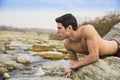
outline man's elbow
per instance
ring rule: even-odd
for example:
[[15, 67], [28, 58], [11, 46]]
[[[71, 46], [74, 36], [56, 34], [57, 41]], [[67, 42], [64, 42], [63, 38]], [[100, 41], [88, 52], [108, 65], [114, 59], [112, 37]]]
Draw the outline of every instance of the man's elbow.
[[95, 62], [99, 60], [99, 56], [92, 56], [90, 57], [91, 61], [91, 62]]
[[86, 60], [90, 63], [95, 62], [99, 60], [99, 57], [95, 56], [89, 56], [88, 60]]
[[99, 60], [99, 57], [93, 57], [95, 58], [92, 60], [97, 61]]
[[100, 58], [96, 58], [95, 61], [98, 61], [99, 59]]

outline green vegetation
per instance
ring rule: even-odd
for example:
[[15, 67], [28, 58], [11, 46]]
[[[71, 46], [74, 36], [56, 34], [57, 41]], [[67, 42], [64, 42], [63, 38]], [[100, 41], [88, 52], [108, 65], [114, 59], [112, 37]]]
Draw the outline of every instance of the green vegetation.
[[102, 38], [106, 33], [108, 33], [113, 26], [120, 22], [120, 12], [114, 11], [115, 12], [110, 12], [102, 17], [98, 17], [94, 20], [89, 20], [91, 21], [84, 22], [81, 24], [79, 24], [79, 26], [86, 25], [86, 24], [90, 24], [94, 26]]

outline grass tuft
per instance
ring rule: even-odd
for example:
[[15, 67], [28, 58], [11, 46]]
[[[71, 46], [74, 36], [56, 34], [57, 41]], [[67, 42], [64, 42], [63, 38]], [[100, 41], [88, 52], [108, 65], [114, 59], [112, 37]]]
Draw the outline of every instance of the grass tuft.
[[100, 35], [102, 37], [109, 32], [111, 28], [115, 25], [120, 22], [120, 12], [118, 11], [112, 11], [114, 12], [110, 12], [103, 16], [104, 17], [98, 17], [94, 19], [96, 20], [91, 20], [84, 22], [80, 24], [79, 23], [79, 27], [83, 25], [90, 24], [94, 26]]

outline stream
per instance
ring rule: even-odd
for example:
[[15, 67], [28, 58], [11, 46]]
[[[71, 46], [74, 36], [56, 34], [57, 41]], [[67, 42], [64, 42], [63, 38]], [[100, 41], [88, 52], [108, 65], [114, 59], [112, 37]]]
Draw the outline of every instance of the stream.
[[[12, 42], [8, 45], [11, 46], [15, 46], [19, 47], [14, 50], [6, 50], [6, 53], [8, 54], [0, 54], [2, 56], [7, 58], [11, 58], [13, 59], [17, 56], [25, 56], [29, 57], [30, 61], [30, 63], [28, 64], [24, 64], [24, 68], [21, 70], [15, 70], [11, 72], [8, 72], [9, 76], [10, 74], [10, 79], [7, 80], [24, 80], [22, 79], [27, 80], [48, 80], [48, 78], [51, 78], [51, 80], [67, 80], [65, 77], [64, 72], [64, 68], [69, 65], [69, 60], [62, 59], [60, 60], [55, 60], [45, 59], [39, 56], [32, 56], [37, 52], [31, 51], [25, 51], [25, 49], [32, 47], [32, 44], [26, 44], [21, 42], [15, 41], [16, 42]], [[69, 80], [71, 79], [67, 79]]]

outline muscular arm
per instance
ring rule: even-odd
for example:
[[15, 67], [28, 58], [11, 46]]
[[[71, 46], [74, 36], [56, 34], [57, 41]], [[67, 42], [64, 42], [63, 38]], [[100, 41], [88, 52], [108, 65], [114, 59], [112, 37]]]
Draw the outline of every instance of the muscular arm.
[[78, 62], [77, 54], [73, 51], [72, 50], [68, 50], [70, 62], [71, 65], [73, 65]]
[[95, 40], [87, 40], [88, 49], [89, 53], [89, 55], [85, 56], [86, 57], [82, 60], [74, 64], [74, 68], [78, 68], [82, 66], [84, 66], [93, 62], [97, 61], [99, 59], [98, 46], [96, 42], [98, 41]]
[[75, 62], [73, 66], [75, 67], [73, 68], [78, 68], [82, 66], [84, 66], [93, 62], [97, 61], [99, 58], [99, 50], [98, 39], [97, 41], [98, 37], [97, 39], [97, 33], [94, 29], [93, 27], [89, 27], [91, 28], [87, 28], [84, 30], [84, 34], [86, 35], [84, 35], [86, 42], [89, 54], [82, 60], [81, 60], [76, 63]]

